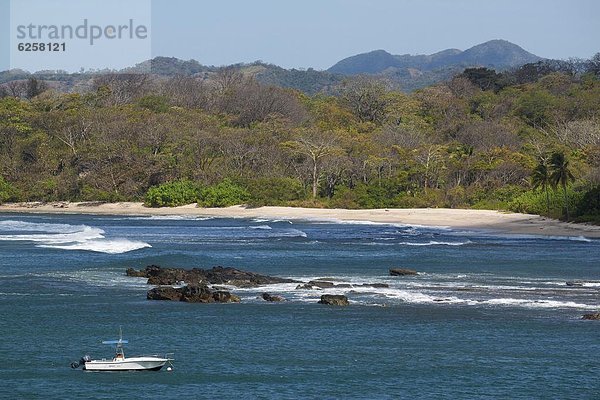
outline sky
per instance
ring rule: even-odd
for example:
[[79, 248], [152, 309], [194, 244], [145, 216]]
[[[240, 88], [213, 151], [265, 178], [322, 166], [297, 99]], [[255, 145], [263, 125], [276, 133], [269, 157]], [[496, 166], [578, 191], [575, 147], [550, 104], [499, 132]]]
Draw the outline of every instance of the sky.
[[383, 49], [393, 54], [428, 54], [450, 48], [466, 49], [474, 45], [493, 39], [506, 39], [539, 56], [548, 58], [589, 57], [600, 51], [600, 1], [596, 0], [312, 0], [293, 1], [271, 0], [198, 2], [201, 6], [190, 0], [154, 0], [153, 5], [153, 51], [155, 55], [168, 55], [186, 59], [193, 58], [205, 64], [218, 65], [261, 60], [285, 67], [311, 67], [324, 70], [345, 57], [377, 49]]
[[[151, 8], [151, 56], [164, 56], [196, 60], [205, 65], [223, 65], [260, 60], [289, 68], [305, 68], [326, 69], [345, 57], [382, 48], [393, 54], [428, 54], [450, 48], [464, 49], [492, 39], [508, 40], [541, 57], [563, 59], [571, 57], [588, 58], [600, 51], [600, 1], [596, 0], [301, 0], [294, 1], [276, 0], [121, 0], [116, 3], [118, 11], [105, 12], [117, 23], [132, 16], [139, 19], [138, 10]], [[146, 50], [135, 54], [142, 42], [123, 42], [126, 48], [99, 50], [100, 46], [84, 56], [79, 56], [70, 61], [85, 68], [121, 67], [147, 54]], [[98, 0], [12, 0], [20, 5], [32, 3], [24, 9], [33, 10], [36, 1], [54, 5], [41, 13], [47, 22], [73, 14], [73, 24], [77, 19], [72, 4]], [[0, 48], [4, 46], [0, 61], [0, 70], [6, 63], [7, 32], [12, 35], [10, 17], [6, 18], [6, 5], [10, 0], [0, 0]], [[88, 12], [85, 16], [95, 17], [103, 12]], [[13, 40], [9, 45], [13, 51], [16, 44]], [[116, 0], [104, 0], [102, 5]], [[38, 60], [38, 66], [47, 61]]]

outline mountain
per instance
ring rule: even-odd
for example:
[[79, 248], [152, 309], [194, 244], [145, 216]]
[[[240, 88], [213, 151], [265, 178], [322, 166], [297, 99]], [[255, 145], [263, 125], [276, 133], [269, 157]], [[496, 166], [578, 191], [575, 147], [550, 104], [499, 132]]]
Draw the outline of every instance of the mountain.
[[[325, 71], [310, 69], [285, 69], [275, 65], [262, 62], [244, 63], [228, 66], [247, 76], [253, 77], [260, 83], [298, 90], [310, 95], [321, 93], [335, 93], [340, 84], [350, 75], [368, 74], [384, 78], [396, 84], [405, 92], [409, 92], [450, 79], [468, 67], [484, 66], [500, 71], [543, 60], [514, 44], [503, 40], [493, 40], [475, 46], [463, 51], [456, 49], [449, 49], [428, 55], [393, 55], [383, 50], [378, 50], [346, 58]], [[178, 75], [193, 76], [199, 79], [211, 79], [220, 67], [204, 65], [195, 60], [183, 60], [172, 57], [156, 57], [120, 71], [100, 70], [69, 74], [62, 71], [40, 71], [33, 74], [26, 71], [15, 70], [0, 72], [0, 96], [2, 92], [2, 86], [11, 81], [25, 81], [32, 76], [45, 81], [53, 89], [65, 92], [89, 90], [95, 77], [107, 73], [131, 73], [136, 72], [147, 73], [160, 79]]]
[[540, 61], [542, 58], [526, 51], [516, 44], [503, 40], [493, 40], [474, 46], [464, 51], [456, 49], [449, 49], [429, 55], [393, 55], [383, 50], [378, 50], [349, 57], [340, 61], [328, 69], [328, 72], [346, 75], [367, 74], [381, 74], [410, 69], [417, 70], [421, 73], [443, 69], [456, 69], [477, 66], [482, 66], [502, 70]]

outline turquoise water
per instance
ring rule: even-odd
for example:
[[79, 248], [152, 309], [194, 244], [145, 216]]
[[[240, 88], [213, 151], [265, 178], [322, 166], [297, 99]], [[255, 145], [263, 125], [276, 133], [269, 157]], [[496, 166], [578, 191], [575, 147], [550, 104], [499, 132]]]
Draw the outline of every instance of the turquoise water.
[[[600, 325], [595, 321], [580, 321], [581, 314], [600, 310], [600, 241], [583, 238], [548, 238], [489, 234], [397, 225], [320, 223], [310, 221], [134, 217], [0, 215], [0, 312], [2, 341], [0, 351], [6, 367], [0, 370], [0, 398], [189, 398], [348, 398], [367, 399], [406, 398], [537, 398], [599, 399]], [[149, 264], [185, 267], [227, 266], [306, 281], [325, 277], [344, 284], [389, 283], [389, 290], [358, 287], [319, 291], [295, 290], [295, 283], [233, 291], [243, 299], [241, 304], [193, 304], [147, 301], [145, 279], [124, 277], [126, 267], [142, 268]], [[120, 325], [130, 343], [126, 350], [128, 355], [175, 352], [174, 372], [93, 373], [70, 369], [69, 363], [88, 353], [94, 358], [111, 357], [111, 349], [99, 342], [116, 337]], [[315, 304], [322, 293], [347, 294], [352, 304], [344, 309]], [[389, 267], [413, 268], [423, 273], [415, 277], [388, 277]], [[256, 297], [264, 291], [282, 295], [289, 300], [282, 304], [266, 303]], [[584, 280], [584, 287], [567, 287], [565, 281]]]

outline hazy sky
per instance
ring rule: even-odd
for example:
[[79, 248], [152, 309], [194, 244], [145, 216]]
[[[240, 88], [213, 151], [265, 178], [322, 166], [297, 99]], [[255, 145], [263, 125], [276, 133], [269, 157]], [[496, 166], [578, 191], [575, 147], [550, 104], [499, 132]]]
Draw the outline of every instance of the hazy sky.
[[550, 58], [589, 57], [600, 51], [600, 0], [313, 0], [289, 1], [279, 0], [227, 1], [153, 0], [153, 54], [197, 59], [200, 63], [217, 65], [253, 61], [259, 59], [285, 67], [311, 67], [323, 70], [346, 56], [382, 48], [394, 54], [427, 54], [449, 48], [465, 49], [479, 43], [493, 39], [508, 40], [539, 56]]
[[[151, 56], [172, 56], [184, 59], [195, 59], [204, 64], [220, 65], [261, 60], [285, 67], [325, 69], [341, 59], [359, 53], [382, 48], [394, 54], [428, 54], [448, 48], [464, 49], [491, 39], [503, 39], [508, 40], [539, 56], [551, 58], [588, 57], [600, 51], [600, 0], [299, 0], [295, 1], [277, 0], [135, 0], [151, 2]], [[6, 37], [9, 30], [9, 19], [6, 12], [8, 0], [0, 0], [0, 70], [7, 64]], [[80, 57], [94, 68], [119, 67], [131, 55], [122, 53], [109, 56], [101, 56], [99, 61], [86, 57]], [[43, 0], [50, 4], [56, 2], [55, 10], [42, 12], [47, 20], [73, 14], [68, 2], [81, 3], [86, 0]], [[130, 5], [132, 0], [119, 0], [121, 4]], [[115, 18], [130, 18], [125, 15], [119, 15]], [[80, 17], [73, 15], [74, 21]]]

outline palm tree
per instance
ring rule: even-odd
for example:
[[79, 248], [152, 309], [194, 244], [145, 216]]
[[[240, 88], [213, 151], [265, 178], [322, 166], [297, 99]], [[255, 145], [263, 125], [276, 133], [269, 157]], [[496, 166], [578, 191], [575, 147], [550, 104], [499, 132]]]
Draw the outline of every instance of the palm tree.
[[547, 163], [547, 159], [540, 156], [538, 164], [533, 171], [531, 176], [533, 187], [534, 189], [541, 188], [545, 191], [546, 196], [547, 208], [547, 213], [550, 214], [550, 201], [549, 196], [548, 187], [552, 185], [550, 171]]
[[550, 161], [550, 167], [551, 171], [550, 178], [552, 186], [555, 188], [560, 184], [562, 187], [564, 196], [566, 211], [566, 217], [569, 221], [569, 213], [567, 192], [566, 188], [568, 183], [574, 179], [573, 175], [569, 169], [569, 162], [566, 158], [563, 152], [556, 152], [552, 154]]

